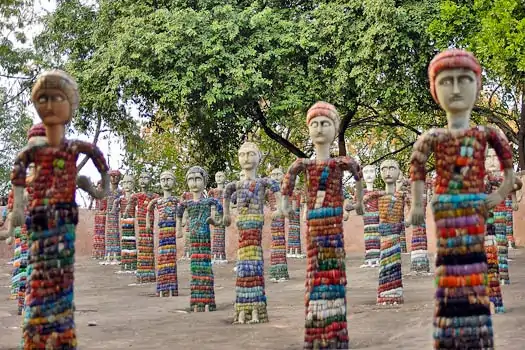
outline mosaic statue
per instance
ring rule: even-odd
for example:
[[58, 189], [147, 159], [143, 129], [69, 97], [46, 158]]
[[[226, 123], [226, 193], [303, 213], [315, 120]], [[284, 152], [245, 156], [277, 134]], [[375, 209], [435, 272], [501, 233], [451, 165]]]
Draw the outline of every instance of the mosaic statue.
[[[26, 185], [26, 170], [31, 163], [35, 163], [35, 171], [33, 181], [33, 192], [29, 206], [31, 219], [28, 273], [31, 277], [26, 292], [26, 302], [23, 319], [22, 332], [23, 336], [21, 349], [76, 349], [77, 345], [74, 318], [74, 300], [73, 296], [75, 237], [75, 231], [78, 220], [78, 209], [75, 201], [76, 187], [83, 189], [95, 198], [102, 198], [109, 187], [108, 167], [102, 154], [96, 146], [87, 142], [65, 139], [65, 128], [71, 120], [79, 102], [77, 83], [66, 73], [59, 70], [51, 70], [39, 75], [32, 89], [31, 99], [46, 129], [47, 143], [26, 146], [17, 156], [11, 176], [14, 193], [13, 209], [9, 232], [13, 233], [13, 228], [22, 225], [24, 221], [24, 192]], [[82, 153], [91, 158], [102, 177], [102, 191], [96, 190], [90, 180], [84, 176], [77, 176], [76, 160]]]
[[379, 222], [379, 215], [378, 200], [384, 191], [374, 190], [374, 184], [376, 177], [376, 165], [366, 165], [363, 169], [363, 178], [366, 185], [363, 198], [364, 212], [363, 216], [364, 228], [365, 256], [364, 263], [361, 267], [378, 267], [379, 265], [381, 240], [378, 230]]
[[[193, 166], [186, 172], [186, 181], [193, 198], [189, 200], [182, 201], [177, 214], [177, 218], [181, 221], [185, 211], [187, 211], [187, 217], [190, 234], [190, 241], [191, 245], [190, 252], [191, 260], [190, 264], [191, 278], [190, 289], [191, 293], [190, 302], [190, 307], [194, 312], [211, 311], [215, 311], [216, 307], [214, 289], [214, 278], [211, 259], [211, 237], [210, 224], [219, 226], [221, 222], [215, 220], [217, 214], [222, 215], [223, 212], [221, 203], [215, 198], [211, 197], [204, 198], [204, 191], [208, 182], [208, 173], [202, 168], [198, 166]], [[178, 237], [182, 236], [180, 225], [178, 225]]]
[[[11, 285], [11, 298], [17, 300], [17, 309], [18, 315], [21, 315], [24, 308], [28, 271], [28, 248], [29, 244], [28, 239], [29, 236], [28, 229], [31, 225], [31, 218], [28, 206], [32, 199], [33, 189], [33, 183], [35, 172], [35, 165], [32, 163], [28, 165], [26, 180], [26, 186], [24, 194], [24, 208], [25, 220], [22, 226], [18, 226], [14, 228], [14, 241], [13, 270]], [[46, 141], [45, 126], [41, 123], [32, 126], [28, 132], [28, 146], [39, 144], [45, 144]], [[13, 209], [14, 192], [11, 190], [8, 197], [8, 202], [6, 214], [11, 213]]]
[[176, 231], [176, 218], [179, 202], [178, 198], [172, 195], [175, 184], [175, 175], [170, 171], [163, 171], [160, 176], [160, 184], [163, 191], [163, 197], [154, 198], [147, 206], [146, 229], [149, 233], [151, 230], [151, 225], [154, 218], [150, 213], [154, 214], [155, 207], [157, 209], [159, 217], [158, 222], [159, 232], [157, 262], [156, 295], [160, 297], [178, 296], [177, 258]]
[[111, 264], [114, 265], [120, 263], [120, 254], [121, 256], [120, 244], [119, 211], [114, 208], [115, 201], [123, 195], [123, 193], [119, 186], [122, 176], [119, 170], [112, 170], [109, 172], [110, 180], [110, 190], [105, 199], [106, 203], [106, 213], [105, 236], [105, 260], [99, 263], [103, 265]]
[[[107, 201], [105, 197], [101, 199], [95, 199], [94, 229], [92, 249], [92, 258], [98, 260], [104, 259], [105, 255], [105, 229], [106, 223], [107, 205]], [[100, 190], [102, 184], [99, 180], [97, 183], [97, 189]]]
[[[212, 253], [213, 263], [217, 264], [226, 263], [228, 262], [226, 257], [225, 242], [225, 227], [222, 225], [218, 226], [213, 226]], [[223, 205], [223, 200], [224, 192], [226, 181], [226, 176], [224, 172], [220, 171], [215, 174], [215, 180], [217, 187], [210, 190], [209, 193], [210, 196], [216, 199]]]
[[153, 283], [156, 281], [155, 274], [155, 263], [154, 242], [153, 231], [146, 228], [146, 223], [147, 209], [150, 201], [158, 197], [156, 193], [149, 192], [148, 188], [151, 181], [151, 177], [147, 172], [142, 172], [139, 177], [139, 184], [140, 192], [134, 193], [128, 202], [125, 212], [126, 217], [130, 217], [134, 208], [135, 210], [136, 225], [138, 226], [137, 253], [137, 270], [136, 275], [138, 284]]
[[307, 258], [305, 254], [303, 254], [301, 238], [301, 212], [305, 204], [305, 198], [304, 191], [300, 187], [300, 177], [297, 176], [294, 190], [292, 195], [290, 198], [292, 210], [289, 216], [288, 228], [287, 257], [301, 259]]
[[[410, 254], [411, 258], [411, 273], [416, 274], [428, 274], [430, 271], [430, 265], [428, 253], [426, 227], [426, 215], [423, 223], [419, 225], [412, 225], [412, 233]], [[406, 194], [405, 199], [405, 211], [410, 210], [411, 199], [410, 190], [410, 184], [409, 180], [405, 180], [401, 185], [402, 191]], [[425, 189], [423, 193], [423, 203], [425, 216], [428, 202], [428, 196], [430, 183], [430, 179], [427, 175], [425, 186]]]
[[343, 217], [344, 202], [342, 180], [344, 171], [350, 171], [356, 182], [356, 213], [363, 215], [362, 200], [362, 174], [359, 164], [351, 157], [330, 158], [330, 149], [339, 131], [340, 118], [334, 106], [325, 102], [317, 102], [308, 110], [306, 118], [309, 134], [315, 149], [315, 159], [297, 159], [290, 167], [284, 178], [281, 191], [283, 195], [283, 210], [286, 215], [290, 215], [289, 197], [293, 194], [296, 177], [304, 171], [306, 175], [305, 188], [307, 207], [307, 260], [305, 310], [305, 328], [304, 349], [348, 349], [349, 343], [347, 326], [345, 250], [344, 246]]
[[[272, 213], [278, 211], [277, 215], [272, 215], [271, 228], [271, 236], [272, 234], [270, 253], [270, 259], [269, 276], [271, 281], [278, 282], [289, 280], [288, 268], [286, 256], [285, 218], [281, 211], [281, 203], [278, 203], [274, 192], [269, 189], [267, 195]], [[280, 185], [284, 175], [283, 171], [279, 167], [271, 171], [270, 177]]]
[[[226, 227], [231, 224], [230, 209], [230, 202], [232, 195], [236, 192], [237, 209], [238, 213], [236, 222], [239, 233], [238, 248], [238, 260], [236, 266], [236, 294], [234, 323], [251, 323], [268, 322], [267, 305], [265, 290], [263, 252], [261, 244], [262, 238], [262, 230], [264, 222], [264, 206], [265, 192], [269, 189], [275, 193], [277, 202], [281, 200], [278, 183], [270, 178], [257, 178], [257, 169], [261, 160], [261, 153], [257, 145], [251, 142], [245, 142], [238, 151], [238, 157], [241, 168], [245, 176], [244, 180], [230, 183], [226, 187], [224, 195], [224, 217], [223, 221]], [[277, 216], [281, 213], [277, 211], [272, 215]]]
[[403, 293], [400, 237], [405, 225], [404, 219], [405, 193], [401, 191], [396, 191], [396, 182], [400, 175], [400, 171], [399, 164], [394, 160], [384, 160], [380, 166], [380, 173], [385, 185], [385, 192], [379, 198], [378, 204], [379, 208], [379, 225], [378, 229], [381, 237], [381, 244], [379, 278], [377, 303], [383, 305], [401, 304], [404, 302]]
[[135, 189], [135, 181], [131, 175], [125, 175], [122, 180], [121, 184], [123, 191], [123, 195], [116, 199], [114, 205], [114, 210], [120, 213], [121, 243], [121, 270], [127, 272], [135, 272], [137, 267], [137, 249], [135, 231], [135, 208], [131, 208], [129, 213], [125, 213], [128, 204]]
[[[472, 126], [470, 119], [471, 112], [481, 89], [481, 67], [476, 58], [469, 52], [456, 49], [449, 49], [437, 55], [431, 62], [428, 69], [431, 92], [434, 99], [446, 112], [448, 124], [446, 128], [429, 130], [420, 136], [415, 144], [411, 158], [412, 202], [410, 220], [413, 225], [423, 224], [425, 216], [423, 198], [426, 176], [426, 164], [430, 154], [434, 153], [437, 176], [431, 205], [436, 225], [437, 242], [436, 281], [437, 286], [434, 317], [434, 349], [491, 349], [495, 347], [493, 334], [488, 286], [487, 256], [484, 247], [488, 211], [504, 200], [513, 189], [514, 177], [511, 147], [501, 131], [491, 126]], [[485, 194], [485, 154], [487, 146], [494, 149], [502, 166], [504, 179], [498, 190], [489, 195]]]

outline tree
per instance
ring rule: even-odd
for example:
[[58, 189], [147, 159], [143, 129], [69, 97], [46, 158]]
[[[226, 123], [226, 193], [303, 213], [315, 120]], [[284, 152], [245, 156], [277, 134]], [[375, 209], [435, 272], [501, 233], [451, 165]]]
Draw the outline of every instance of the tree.
[[[235, 162], [236, 150], [248, 134], [264, 133], [260, 137], [268, 162], [281, 164], [290, 160], [290, 156], [309, 157], [311, 153], [304, 124], [305, 110], [317, 100], [326, 100], [337, 106], [342, 118], [342, 127], [339, 136], [339, 154], [346, 154], [345, 140], [358, 141], [354, 135], [381, 135], [380, 150], [405, 157], [416, 137], [426, 126], [435, 125], [436, 106], [429, 97], [426, 67], [434, 49], [426, 32], [432, 14], [437, 10], [436, 1], [240, 1], [153, 1], [147, 2], [99, 0], [92, 6], [75, 1], [60, 2], [56, 11], [45, 19], [46, 29], [39, 39], [39, 48], [49, 57], [59, 61], [66, 57], [63, 64], [79, 81], [82, 93], [82, 120], [97, 115], [127, 138], [128, 164], [139, 166], [144, 157], [138, 155], [146, 144], [137, 138], [137, 129], [129, 128], [130, 114], [125, 108], [131, 104], [138, 107], [141, 117], [149, 120], [148, 127], [158, 133], [166, 132], [166, 125], [176, 131], [177, 142], [187, 146], [191, 161], [205, 165], [212, 174]], [[270, 140], [281, 147], [271, 146]], [[369, 153], [378, 157], [386, 154]]]
[[509, 140], [518, 147], [518, 163], [520, 169], [525, 169], [525, 4], [518, 0], [499, 0], [453, 1], [441, 1], [439, 17], [434, 20], [429, 28], [429, 32], [433, 37], [438, 47], [443, 48], [454, 46], [469, 49], [475, 54], [480, 61], [485, 71], [487, 80], [483, 98], [475, 110], [480, 120], [497, 125], [506, 135]]

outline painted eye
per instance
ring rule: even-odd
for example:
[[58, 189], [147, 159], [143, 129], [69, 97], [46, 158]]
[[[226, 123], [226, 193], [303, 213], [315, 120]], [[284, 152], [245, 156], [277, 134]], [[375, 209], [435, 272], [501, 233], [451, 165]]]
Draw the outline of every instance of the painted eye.
[[41, 104], [46, 103], [48, 101], [48, 97], [45, 95], [41, 95], [38, 99], [38, 101], [37, 102]]
[[61, 95], [55, 95], [57, 96], [53, 96], [53, 101], [56, 102], [62, 102], [66, 99]]

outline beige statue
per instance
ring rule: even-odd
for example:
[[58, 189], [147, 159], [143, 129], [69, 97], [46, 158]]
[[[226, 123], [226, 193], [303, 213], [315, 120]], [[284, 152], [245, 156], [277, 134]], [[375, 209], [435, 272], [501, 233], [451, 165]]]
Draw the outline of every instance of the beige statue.
[[124, 212], [134, 192], [135, 186], [134, 178], [127, 173], [120, 182], [123, 190], [123, 195], [114, 201], [113, 210], [119, 214], [119, 219], [121, 231], [121, 266], [123, 272], [134, 273], [136, 269], [137, 261], [137, 251], [134, 220], [135, 216], [134, 213], [128, 213], [129, 217], [126, 216]]

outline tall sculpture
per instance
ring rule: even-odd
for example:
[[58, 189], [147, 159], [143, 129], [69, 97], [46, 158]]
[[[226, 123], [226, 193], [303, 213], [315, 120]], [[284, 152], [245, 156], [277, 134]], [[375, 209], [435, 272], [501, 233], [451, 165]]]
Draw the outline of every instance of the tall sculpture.
[[[92, 248], [92, 258], [98, 260], [104, 259], [105, 255], [105, 231], [106, 223], [107, 205], [107, 201], [105, 197], [101, 199], [95, 199], [94, 229]], [[101, 183], [99, 180], [97, 183], [97, 188], [99, 191], [101, 187]]]
[[[509, 242], [508, 237], [513, 236], [513, 232], [508, 233], [507, 230], [512, 230], [513, 222], [512, 216], [514, 211], [518, 210], [518, 203], [516, 197], [516, 192], [513, 190], [504, 201], [498, 204], [490, 213], [493, 221], [495, 238], [497, 245], [497, 252], [500, 283], [503, 285], [510, 284], [510, 280], [508, 266], [508, 256]], [[488, 149], [486, 157], [485, 166], [487, 173], [486, 179], [487, 193], [489, 194], [496, 191], [503, 181], [503, 175], [500, 169], [500, 165], [494, 149]]]
[[[25, 304], [25, 298], [28, 276], [28, 259], [29, 237], [28, 229], [31, 225], [31, 214], [28, 209], [29, 205], [32, 200], [33, 188], [33, 182], [35, 174], [35, 164], [31, 162], [28, 166], [26, 180], [26, 186], [24, 194], [24, 211], [25, 219], [23, 225], [14, 228], [14, 239], [13, 271], [11, 283], [11, 297], [17, 301], [17, 309], [18, 315], [21, 315]], [[27, 147], [39, 144], [45, 144], [46, 140], [45, 128], [43, 124], [39, 123], [31, 127], [27, 133], [28, 141]], [[13, 209], [14, 193], [13, 188], [9, 193], [8, 197], [7, 214], [12, 213]]]
[[[28, 270], [32, 272], [26, 295], [26, 305], [24, 311], [22, 349], [76, 349], [77, 345], [74, 321], [74, 302], [73, 297], [75, 228], [78, 221], [78, 212], [75, 196], [77, 186], [96, 198], [102, 198], [109, 185], [108, 167], [102, 153], [92, 144], [77, 140], [66, 140], [65, 135], [65, 127], [70, 122], [79, 102], [77, 83], [66, 73], [59, 70], [46, 71], [37, 78], [32, 90], [31, 99], [46, 129], [47, 143], [27, 146], [17, 156], [11, 176], [14, 192], [13, 210], [9, 230], [11, 234], [14, 227], [21, 226], [24, 220], [24, 203], [23, 199], [26, 182], [26, 170], [30, 163], [35, 163], [32, 200], [29, 205], [31, 216], [29, 259]], [[90, 180], [82, 175], [77, 178], [76, 162], [80, 154], [84, 154], [91, 158], [102, 177], [102, 191], [95, 190]]]
[[[410, 254], [411, 258], [411, 272], [415, 274], [426, 274], [430, 272], [430, 264], [428, 254], [426, 226], [426, 216], [423, 224], [417, 225], [412, 225], [412, 233]], [[405, 212], [410, 209], [411, 200], [410, 189], [410, 184], [407, 179], [400, 184], [400, 191], [405, 193]], [[428, 196], [430, 181], [427, 175], [423, 197], [423, 203], [425, 215], [428, 201]], [[403, 220], [407, 225], [407, 220]]]
[[[190, 232], [191, 252], [191, 258], [190, 269], [192, 274], [190, 286], [191, 294], [190, 303], [190, 307], [194, 312], [211, 311], [215, 311], [216, 307], [214, 289], [214, 278], [211, 260], [211, 237], [210, 224], [215, 225], [222, 223], [215, 221], [215, 210], [219, 215], [223, 213], [222, 206], [218, 200], [212, 197], [205, 198], [203, 194], [208, 181], [208, 174], [204, 169], [198, 166], [193, 166], [187, 171], [186, 178], [187, 184], [193, 196], [192, 200], [186, 200], [181, 202], [177, 215], [178, 220], [181, 221], [185, 210], [188, 212], [187, 219]], [[179, 224], [178, 233], [178, 237], [182, 236], [181, 226]]]
[[[222, 224], [218, 226], [213, 226], [212, 253], [213, 263], [227, 263], [226, 253], [225, 246], [225, 228]], [[224, 192], [226, 181], [226, 176], [224, 172], [220, 171], [215, 174], [215, 180], [217, 187], [210, 190], [209, 193], [210, 196], [216, 199], [223, 205], [223, 200]], [[222, 218], [217, 218], [216, 222], [217, 221], [222, 222]]]
[[351, 157], [330, 158], [330, 148], [339, 130], [340, 118], [334, 106], [325, 102], [317, 102], [308, 110], [306, 118], [309, 134], [315, 149], [316, 159], [298, 159], [292, 164], [284, 178], [281, 191], [283, 195], [283, 210], [288, 217], [291, 211], [289, 199], [293, 192], [297, 175], [302, 172], [306, 172], [307, 216], [307, 261], [305, 305], [306, 309], [304, 349], [348, 349], [349, 343], [346, 316], [346, 275], [343, 224], [343, 207], [344, 201], [342, 183], [343, 171], [350, 171], [356, 182], [356, 202], [355, 209], [358, 214], [363, 214], [362, 201], [362, 174], [359, 164]]
[[177, 257], [176, 234], [176, 217], [179, 204], [179, 199], [171, 194], [175, 185], [175, 175], [170, 171], [163, 171], [160, 176], [160, 182], [163, 193], [163, 197], [154, 198], [148, 205], [147, 209], [146, 224], [146, 231], [151, 232], [151, 227], [155, 208], [157, 208], [159, 217], [158, 222], [159, 232], [158, 247], [157, 276], [156, 280], [157, 284], [156, 294], [160, 297], [178, 296]]
[[120, 214], [121, 242], [121, 267], [122, 271], [130, 272], [135, 272], [137, 267], [137, 248], [135, 232], [135, 208], [131, 208], [130, 213], [125, 212], [128, 204], [134, 192], [135, 186], [135, 181], [131, 175], [125, 175], [121, 181], [123, 192], [122, 196], [116, 199], [114, 205], [114, 210]]
[[305, 197], [304, 192], [300, 186], [300, 177], [297, 176], [294, 190], [292, 195], [290, 198], [292, 210], [288, 219], [289, 221], [288, 226], [289, 230], [288, 233], [287, 250], [288, 252], [287, 257], [301, 259], [307, 258], [306, 257], [302, 250], [301, 233], [301, 212], [305, 203], [304, 201]]
[[126, 217], [130, 217], [133, 209], [135, 209], [135, 215], [138, 228], [137, 253], [137, 270], [136, 275], [138, 284], [151, 283], [155, 282], [155, 260], [153, 233], [151, 230], [147, 231], [146, 224], [147, 209], [150, 201], [158, 197], [156, 193], [149, 192], [148, 188], [151, 181], [151, 177], [147, 172], [142, 172], [139, 177], [139, 184], [140, 192], [133, 194], [128, 202], [125, 213]]
[[404, 201], [405, 193], [400, 191], [396, 191], [396, 182], [400, 175], [400, 170], [397, 161], [393, 160], [384, 160], [380, 166], [380, 173], [385, 185], [385, 192], [379, 199], [379, 231], [381, 238], [381, 248], [380, 259], [379, 280], [377, 300], [378, 304], [386, 305], [393, 304], [401, 304], [404, 302], [403, 295], [402, 272], [401, 267], [401, 250], [400, 241], [401, 233], [404, 228]]
[[[281, 203], [277, 201], [275, 193], [268, 189], [268, 197], [270, 208], [274, 214], [272, 217], [271, 226], [271, 240], [270, 259], [269, 276], [271, 281], [278, 282], [289, 280], [288, 267], [286, 257], [285, 218], [281, 210]], [[284, 175], [283, 171], [279, 167], [271, 171], [270, 177], [280, 185]]]
[[364, 263], [361, 267], [378, 267], [379, 265], [381, 240], [378, 229], [379, 223], [379, 217], [378, 200], [383, 192], [374, 189], [374, 184], [376, 177], [376, 165], [366, 165], [363, 169], [363, 178], [366, 185], [363, 198], [364, 212], [363, 216], [364, 226], [365, 258]]
[[109, 172], [110, 180], [110, 191], [105, 199], [106, 203], [106, 214], [105, 237], [105, 260], [99, 263], [103, 265], [112, 264], [119, 264], [121, 252], [120, 247], [120, 240], [119, 211], [114, 209], [115, 200], [121, 197], [123, 193], [119, 186], [122, 176], [119, 170], [112, 170]]
[[[436, 224], [437, 245], [436, 276], [437, 289], [434, 322], [434, 349], [481, 349], [494, 348], [493, 332], [490, 311], [490, 303], [487, 293], [487, 258], [484, 248], [487, 212], [506, 198], [513, 188], [514, 178], [511, 147], [502, 132], [490, 126], [471, 126], [470, 115], [481, 88], [481, 68], [476, 58], [467, 51], [452, 49], [438, 54], [431, 62], [428, 69], [431, 92], [434, 99], [446, 111], [448, 124], [446, 128], [429, 130], [420, 136], [415, 144], [411, 158], [412, 202], [410, 220], [413, 225], [423, 224], [425, 215], [423, 202], [426, 174], [425, 166], [430, 154], [434, 152], [437, 175], [432, 207]], [[498, 190], [488, 195], [484, 193], [485, 161], [485, 151], [488, 146], [494, 148], [502, 166], [505, 178]]]
[[[269, 189], [276, 194], [276, 200], [280, 202], [279, 184], [270, 178], [257, 178], [257, 169], [261, 160], [261, 153], [257, 145], [251, 142], [245, 142], [238, 151], [238, 159], [245, 178], [243, 181], [233, 182], [227, 185], [224, 195], [224, 217], [223, 221], [226, 227], [231, 224], [230, 209], [230, 202], [232, 195], [236, 192], [237, 209], [238, 213], [236, 225], [239, 231], [239, 240], [237, 268], [235, 312], [234, 323], [251, 323], [268, 322], [267, 303], [265, 292], [263, 253], [261, 244], [262, 238], [262, 230], [264, 222], [264, 202], [265, 192]], [[279, 210], [274, 215], [280, 215]]]

